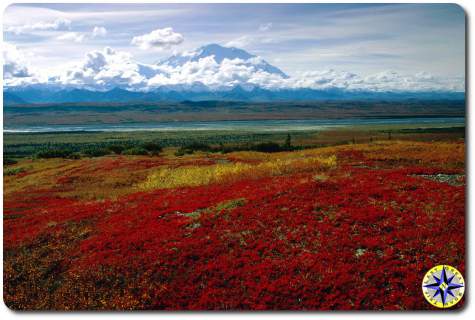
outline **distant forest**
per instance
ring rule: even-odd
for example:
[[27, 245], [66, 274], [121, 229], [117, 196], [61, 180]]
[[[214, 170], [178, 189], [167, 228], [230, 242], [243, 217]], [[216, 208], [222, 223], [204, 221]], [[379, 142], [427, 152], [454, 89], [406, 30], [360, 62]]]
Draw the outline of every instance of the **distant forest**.
[[464, 117], [466, 109], [465, 100], [407, 100], [403, 101], [339, 101], [265, 102], [209, 101], [158, 102], [148, 103], [75, 103], [53, 104], [21, 104], [4, 106], [4, 121], [6, 126], [23, 125], [85, 124], [158, 122], [171, 121], [205, 121], [228, 120], [297, 119], [387, 118], [402, 117]]

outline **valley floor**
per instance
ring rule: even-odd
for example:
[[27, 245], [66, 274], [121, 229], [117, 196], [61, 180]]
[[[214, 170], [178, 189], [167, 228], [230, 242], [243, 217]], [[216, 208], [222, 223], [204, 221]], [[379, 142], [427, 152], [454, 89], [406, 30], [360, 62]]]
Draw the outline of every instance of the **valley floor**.
[[4, 167], [4, 301], [11, 308], [19, 310], [144, 309], [201, 310], [248, 309], [283, 310], [376, 309], [432, 309], [421, 294], [421, 280], [427, 270], [438, 264], [450, 264], [465, 273], [465, 145], [463, 139], [439, 141], [406, 141], [394, 139], [273, 153], [244, 151], [221, 154], [201, 152], [177, 157], [171, 147], [158, 156], [130, 156], [112, 155], [94, 158], [68, 159], [20, 159], [18, 163]]

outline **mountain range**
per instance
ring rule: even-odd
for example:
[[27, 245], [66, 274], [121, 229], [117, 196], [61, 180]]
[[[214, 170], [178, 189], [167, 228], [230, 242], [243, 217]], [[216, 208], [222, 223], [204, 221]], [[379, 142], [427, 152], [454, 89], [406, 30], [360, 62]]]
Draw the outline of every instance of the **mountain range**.
[[284, 90], [275, 91], [257, 88], [248, 91], [239, 86], [227, 91], [190, 91], [158, 90], [151, 92], [136, 92], [117, 88], [107, 91], [94, 91], [82, 89], [73, 89], [55, 90], [28, 88], [3, 90], [4, 105], [35, 103], [68, 103], [91, 102], [148, 102], [171, 101], [177, 102], [182, 101], [241, 101], [254, 102], [279, 101], [359, 100], [379, 100], [394, 101], [414, 99], [423, 100], [465, 100], [465, 93], [455, 92], [382, 92], [360, 91], [354, 92], [336, 89], [330, 90], [318, 90], [306, 89]]
[[[103, 102], [135, 102], [224, 100], [229, 101], [301, 101], [324, 100], [405, 100], [410, 99], [433, 100], [462, 100], [466, 97], [464, 91], [444, 89], [444, 83], [437, 83], [437, 87], [432, 87], [426, 83], [435, 79], [422, 74], [413, 78], [403, 78], [395, 73], [388, 73], [363, 80], [354, 74], [331, 71], [324, 73], [306, 75], [306, 79], [296, 79], [259, 57], [239, 48], [227, 47], [216, 44], [209, 44], [193, 51], [180, 53], [150, 65], [134, 62], [129, 56], [108, 48], [90, 53], [82, 63], [62, 74], [50, 76], [47, 81], [27, 81], [22, 79], [20, 84], [7, 81], [3, 91], [4, 104]], [[383, 85], [403, 83], [405, 87], [393, 89]]]

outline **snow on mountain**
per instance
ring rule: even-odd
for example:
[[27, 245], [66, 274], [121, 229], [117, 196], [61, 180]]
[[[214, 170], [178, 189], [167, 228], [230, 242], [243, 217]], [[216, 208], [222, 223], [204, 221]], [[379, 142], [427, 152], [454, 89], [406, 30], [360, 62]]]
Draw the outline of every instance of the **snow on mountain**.
[[225, 59], [230, 60], [237, 60], [242, 61], [243, 65], [254, 67], [256, 71], [259, 71], [278, 75], [285, 79], [290, 78], [285, 73], [278, 68], [271, 65], [261, 58], [251, 54], [241, 49], [233, 47], [226, 47], [216, 44], [208, 44], [210, 45], [203, 46], [193, 51], [185, 52], [174, 55], [167, 59], [159, 63], [159, 65], [167, 65], [174, 68], [183, 67], [186, 63], [199, 61], [201, 59], [212, 57], [216, 63], [221, 64]]
[[65, 90], [78, 89], [94, 91], [107, 91], [117, 88], [130, 91], [143, 92], [173, 92], [177, 91], [202, 92], [213, 92], [228, 91], [239, 88], [250, 93], [256, 89], [275, 91], [308, 89], [313, 90], [367, 91], [378, 92], [428, 92], [432, 91], [465, 92], [465, 81], [463, 77], [441, 78], [423, 72], [410, 75], [403, 75], [393, 71], [386, 71], [373, 75], [363, 76], [348, 72], [335, 70], [311, 71], [298, 75], [289, 76], [260, 57], [234, 47], [226, 47], [216, 44], [209, 44], [192, 51], [177, 54], [155, 64], [145, 64], [136, 61], [130, 53], [114, 50], [110, 48], [88, 52], [81, 61], [58, 67], [56, 70], [36, 70], [33, 63], [25, 63], [26, 57], [19, 49], [13, 46], [4, 46], [4, 87], [8, 90], [32, 87], [43, 90]]
[[[157, 64], [145, 64], [135, 61], [129, 53], [106, 48], [89, 52], [81, 61], [64, 68], [60, 68], [55, 72], [38, 72], [34, 75], [27, 69], [23, 69], [10, 58], [11, 63], [4, 65], [4, 70], [8, 71], [4, 81], [7, 87], [23, 86], [28, 85], [41, 86], [46, 85], [56, 88], [71, 87], [92, 90], [109, 90], [116, 87], [136, 91], [150, 91], [158, 88], [174, 90], [230, 90], [238, 85], [249, 90], [257, 86], [270, 89], [284, 86], [289, 77], [279, 69], [271, 65], [261, 58], [240, 49], [224, 47], [216, 44], [210, 44], [202, 47], [192, 52], [187, 52], [173, 56]], [[13, 73], [8, 70], [22, 70], [22, 80]]]

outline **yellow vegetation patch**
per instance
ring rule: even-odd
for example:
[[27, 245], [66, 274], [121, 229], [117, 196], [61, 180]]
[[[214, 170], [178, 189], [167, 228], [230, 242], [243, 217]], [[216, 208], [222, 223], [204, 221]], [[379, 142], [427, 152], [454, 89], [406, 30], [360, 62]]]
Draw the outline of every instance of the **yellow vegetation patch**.
[[239, 161], [265, 161], [284, 160], [299, 159], [311, 157], [330, 157], [335, 154], [335, 147], [323, 147], [321, 148], [309, 149], [287, 152], [266, 153], [262, 152], [248, 151], [244, 151], [234, 152], [227, 154], [227, 158]]
[[4, 167], [4, 196], [8, 198], [15, 193], [43, 190], [59, 196], [78, 199], [89, 200], [116, 198], [135, 191], [134, 185], [145, 180], [153, 169], [141, 164], [141, 161], [156, 161], [159, 167], [161, 159], [137, 156], [135, 157], [112, 157], [84, 158], [79, 160], [61, 159], [24, 159], [14, 166]]
[[20, 170], [28, 175], [19, 177], [17, 174], [13, 175], [4, 174], [4, 196], [15, 192], [26, 191], [30, 191], [33, 189], [38, 189], [49, 188], [54, 186], [56, 179], [63, 174], [80, 166], [80, 162], [75, 160], [59, 159], [46, 159], [31, 160], [27, 159], [19, 162], [19, 163], [6, 169], [4, 166], [4, 173], [8, 170]]
[[146, 181], [138, 185], [140, 189], [145, 190], [204, 185], [214, 183], [230, 182], [245, 179], [252, 179], [301, 172], [309, 172], [332, 168], [336, 166], [336, 155], [326, 157], [310, 157], [299, 159], [276, 159], [262, 162], [257, 164], [239, 163], [229, 163], [198, 167], [194, 166], [188, 166], [176, 168], [160, 168], [149, 176]]

